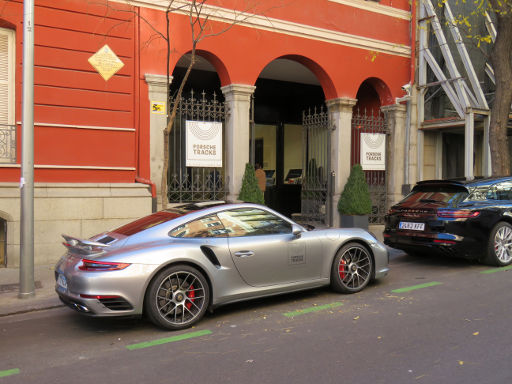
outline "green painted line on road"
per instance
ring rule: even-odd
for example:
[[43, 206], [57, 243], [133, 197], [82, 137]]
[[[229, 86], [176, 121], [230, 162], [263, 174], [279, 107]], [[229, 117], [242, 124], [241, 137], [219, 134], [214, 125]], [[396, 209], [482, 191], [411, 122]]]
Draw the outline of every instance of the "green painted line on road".
[[125, 347], [129, 350], [134, 350], [146, 348], [173, 342], [185, 340], [198, 337], [208, 335], [213, 333], [209, 330], [202, 330], [200, 331], [192, 332], [174, 336], [166, 338], [159, 339], [152, 341], [145, 342], [129, 345]]
[[291, 312], [283, 313], [284, 316], [289, 317], [293, 317], [305, 314], [324, 310], [338, 307], [343, 305], [343, 303], [339, 302], [334, 302], [336, 303], [327, 304], [319, 306], [315, 306], [295, 311]]
[[20, 370], [17, 368], [13, 369], [0, 371], [0, 378], [15, 375], [20, 373]]
[[503, 271], [512, 270], [512, 265], [508, 265], [510, 266], [496, 268], [490, 269], [483, 271], [482, 271], [479, 273], [486, 274], [490, 274]]
[[442, 285], [442, 283], [440, 282], [434, 282], [436, 281], [432, 282], [416, 285], [402, 288], [393, 290], [390, 292], [397, 293], [402, 293], [420, 289], [435, 286]]

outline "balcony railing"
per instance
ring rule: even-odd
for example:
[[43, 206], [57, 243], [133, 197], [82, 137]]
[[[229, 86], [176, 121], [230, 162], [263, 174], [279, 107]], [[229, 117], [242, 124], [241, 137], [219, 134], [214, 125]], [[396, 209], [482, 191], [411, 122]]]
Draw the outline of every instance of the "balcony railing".
[[0, 124], [0, 164], [12, 164], [16, 163], [17, 159], [16, 154], [16, 125], [12, 125]]

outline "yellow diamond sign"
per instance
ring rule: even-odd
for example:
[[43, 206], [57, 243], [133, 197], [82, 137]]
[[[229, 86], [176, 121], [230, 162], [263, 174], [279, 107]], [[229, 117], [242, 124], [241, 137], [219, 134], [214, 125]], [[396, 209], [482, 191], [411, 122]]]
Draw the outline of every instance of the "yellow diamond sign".
[[93, 66], [104, 79], [106, 82], [125, 65], [110, 48], [108, 45], [105, 45], [88, 59], [89, 63]]

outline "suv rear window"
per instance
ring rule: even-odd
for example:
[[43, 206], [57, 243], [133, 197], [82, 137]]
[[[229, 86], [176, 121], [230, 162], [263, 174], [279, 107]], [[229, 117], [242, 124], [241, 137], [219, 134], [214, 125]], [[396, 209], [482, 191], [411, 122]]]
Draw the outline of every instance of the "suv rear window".
[[419, 203], [433, 203], [442, 204], [448, 206], [455, 206], [468, 196], [468, 191], [464, 188], [448, 185], [422, 185], [414, 188], [412, 192], [401, 201], [401, 204], [406, 203], [406, 204]]

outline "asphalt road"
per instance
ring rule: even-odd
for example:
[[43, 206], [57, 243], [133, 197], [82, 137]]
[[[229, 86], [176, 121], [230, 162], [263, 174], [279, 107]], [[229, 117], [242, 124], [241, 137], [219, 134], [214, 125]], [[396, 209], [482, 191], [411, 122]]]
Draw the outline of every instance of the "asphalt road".
[[194, 328], [177, 332], [162, 331], [144, 320], [134, 319], [95, 319], [83, 317], [66, 308], [61, 308], [0, 318], [0, 383], [250, 383], [465, 383], [505, 384], [512, 381], [510, 358], [512, 354], [512, 298], [511, 269], [494, 269], [462, 260], [426, 259], [403, 256], [392, 258], [390, 276], [354, 295], [340, 295], [323, 289], [226, 306], [207, 316]]

